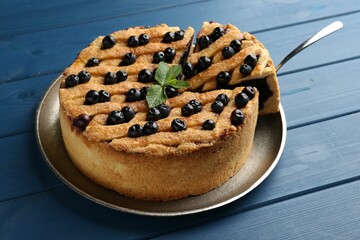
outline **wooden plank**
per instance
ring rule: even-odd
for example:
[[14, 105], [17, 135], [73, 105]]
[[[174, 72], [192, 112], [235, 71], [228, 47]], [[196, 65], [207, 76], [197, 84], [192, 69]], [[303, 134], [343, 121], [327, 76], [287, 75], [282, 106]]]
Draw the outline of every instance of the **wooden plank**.
[[[89, 1], [79, 0], [73, 1], [69, 0], [53, 2], [35, 1], [31, 1], [31, 4], [26, 4], [22, 1], [2, 1], [0, 4], [0, 9], [7, 9], [4, 11], [0, 12], [0, 38], [7, 38], [14, 35], [28, 33], [84, 23], [95, 22], [100, 20], [137, 15], [146, 12], [152, 12], [160, 10], [189, 4], [193, 4], [200, 1], [184, 0], [180, 1], [172, 0], [142, 1], [134, 1], [130, 0], [120, 1], [113, 0], [103, 1]], [[23, 7], [19, 8], [20, 3]], [[200, 0], [202, 3], [204, 0]]]
[[[5, 152], [1, 165], [8, 166], [12, 161], [15, 166], [13, 172], [9, 175], [5, 169], [0, 168], [1, 183], [0, 196], [6, 195], [12, 199], [7, 200], [3, 198], [0, 204], [0, 213], [2, 224], [0, 224], [0, 233], [14, 234], [23, 229], [17, 234], [26, 234], [35, 238], [39, 236], [49, 237], [52, 233], [64, 237], [79, 237], [80, 232], [75, 229], [88, 229], [88, 235], [96, 238], [100, 232], [104, 234], [117, 234], [127, 238], [142, 237], [146, 238], [199, 223], [211, 219], [215, 219], [232, 214], [249, 210], [295, 197], [304, 193], [309, 193], [335, 185], [340, 182], [355, 178], [360, 179], [360, 166], [359, 162], [360, 148], [360, 128], [352, 123], [360, 122], [360, 113], [358, 113], [289, 131], [284, 153], [278, 165], [270, 176], [252, 192], [245, 197], [224, 207], [205, 213], [173, 218], [151, 218], [131, 215], [110, 210], [92, 203], [65, 187], [32, 195], [35, 190], [40, 190], [39, 185], [48, 188], [52, 186], [51, 180], [41, 174], [41, 181], [31, 180], [28, 175], [37, 176], [39, 167], [30, 167], [26, 164], [22, 164], [21, 159], [32, 159], [27, 151], [18, 151], [10, 155], [10, 151], [4, 151], [12, 145], [7, 143], [10, 139], [12, 143], [23, 142], [29, 144], [30, 140], [21, 140], [21, 138], [32, 138], [31, 133], [0, 139], [0, 152]], [[9, 195], [8, 193], [20, 193], [31, 196]], [[31, 181], [24, 190], [24, 181]], [[28, 149], [34, 149], [35, 145], [30, 145]], [[13, 179], [8, 176], [19, 176]], [[45, 212], [43, 206], [47, 206]]]
[[360, 230], [359, 226], [360, 218], [360, 197], [359, 192], [360, 180], [352, 183], [343, 185], [333, 188], [300, 197], [261, 208], [241, 213], [194, 227], [158, 237], [153, 239], [240, 239], [358, 239], [360, 236]]
[[[357, 82], [358, 68], [360, 64], [360, 59], [344, 62], [337, 64], [317, 68], [310, 71], [306, 71], [285, 75], [279, 77], [282, 99], [282, 103], [286, 114], [288, 126], [292, 127], [321, 119], [356, 111], [359, 111], [360, 93], [360, 86]], [[0, 137], [33, 130], [34, 113], [40, 99], [52, 80], [59, 76], [56, 74], [52, 74], [26, 80], [4, 83], [0, 89], [0, 100], [3, 104], [0, 107], [0, 112], [4, 114], [0, 119], [0, 126], [4, 126], [0, 129]], [[337, 69], [348, 69], [344, 72]]]
[[[184, 28], [190, 25], [194, 26], [198, 29], [204, 20], [213, 19], [214, 11], [206, 12], [201, 10], [201, 14], [193, 14], [194, 5], [167, 9], [152, 13], [145, 13], [140, 16], [135, 15], [67, 27], [58, 29], [52, 29], [45, 32], [37, 32], [29, 34], [13, 36], [0, 42], [0, 50], [7, 61], [1, 66], [0, 77], [0, 82], [16, 80], [33, 76], [62, 71], [73, 61], [79, 51], [86, 46], [98, 35], [103, 35], [116, 30], [138, 25], [154, 25], [165, 22], [171, 25], [179, 25]], [[276, 64], [299, 43], [334, 20], [342, 20], [345, 24], [346, 28], [342, 30], [341, 34], [335, 34], [309, 50], [311, 56], [300, 54], [297, 58], [296, 64], [286, 68], [287, 71], [318, 64], [322, 64], [360, 55], [360, 49], [347, 47], [355, 44], [360, 35], [357, 27], [360, 23], [360, 13], [357, 13], [299, 25], [281, 28], [277, 30], [259, 33], [255, 35], [266, 44]], [[232, 5], [220, 4], [224, 9], [220, 13], [229, 13], [220, 15], [216, 20], [222, 22], [232, 22], [244, 31], [256, 31], [266, 28], [277, 27], [278, 25], [271, 25], [275, 16], [283, 23], [289, 21], [281, 14], [269, 14], [269, 9], [264, 7], [255, 9], [262, 9], [262, 17], [249, 20], [247, 15], [239, 14], [239, 9], [242, 9], [243, 3], [239, 2]], [[295, 22], [307, 20], [309, 17], [300, 15]], [[310, 9], [315, 14], [323, 8], [319, 8]], [[203, 9], [204, 5], [198, 5]]]
[[1, 155], [0, 160], [1, 167], [0, 170], [0, 201], [23, 195], [30, 194], [58, 186], [62, 185], [62, 184], [46, 165], [39, 151], [34, 134], [32, 133], [27, 133], [5, 138], [0, 138], [0, 151]]

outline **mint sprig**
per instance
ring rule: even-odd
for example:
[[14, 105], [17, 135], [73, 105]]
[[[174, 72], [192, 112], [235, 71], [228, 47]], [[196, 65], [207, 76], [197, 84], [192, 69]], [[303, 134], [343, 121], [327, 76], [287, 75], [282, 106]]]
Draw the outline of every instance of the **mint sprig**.
[[157, 69], [155, 73], [155, 79], [160, 85], [154, 85], [149, 88], [147, 92], [146, 99], [150, 109], [159, 105], [165, 102], [169, 98], [166, 94], [165, 89], [167, 87], [181, 88], [185, 88], [189, 87], [189, 82], [176, 79], [182, 72], [182, 69], [180, 65], [175, 65], [170, 67], [164, 62], [160, 62]]

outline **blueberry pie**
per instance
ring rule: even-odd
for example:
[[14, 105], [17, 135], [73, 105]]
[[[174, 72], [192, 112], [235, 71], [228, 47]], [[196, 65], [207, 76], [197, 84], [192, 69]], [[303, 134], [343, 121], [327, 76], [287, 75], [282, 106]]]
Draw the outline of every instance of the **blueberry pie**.
[[[163, 24], [149, 28], [137, 27], [119, 31], [97, 38], [79, 54], [75, 61], [64, 71], [59, 92], [60, 106], [60, 123], [65, 146], [75, 165], [90, 179], [100, 185], [135, 199], [168, 201], [208, 192], [224, 183], [237, 173], [247, 159], [252, 147], [258, 115], [279, 111], [279, 90], [273, 64], [266, 49], [250, 34], [241, 32], [231, 24], [224, 25], [206, 22], [198, 35], [195, 46], [192, 45], [194, 34], [193, 28], [182, 29]], [[163, 103], [151, 108], [146, 98], [152, 86], [156, 85], [155, 76], [162, 61], [171, 66], [181, 64], [183, 74], [178, 76], [178, 81], [188, 81], [189, 87], [179, 89], [170, 85], [163, 88], [163, 92], [168, 97]]]

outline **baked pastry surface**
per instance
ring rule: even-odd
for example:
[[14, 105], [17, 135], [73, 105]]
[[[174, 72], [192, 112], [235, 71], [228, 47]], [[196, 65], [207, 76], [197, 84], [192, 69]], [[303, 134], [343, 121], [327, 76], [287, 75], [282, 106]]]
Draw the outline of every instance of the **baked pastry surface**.
[[[73, 162], [85, 175], [98, 184], [133, 198], [149, 200], [173, 200], [210, 191], [227, 181], [236, 174], [246, 160], [251, 150], [258, 114], [277, 112], [279, 103], [277, 80], [272, 62], [266, 49], [250, 34], [241, 32], [230, 24], [224, 26], [226, 32], [206, 48], [200, 49], [198, 43], [191, 49], [194, 30], [190, 27], [185, 30], [163, 24], [151, 28], [137, 27], [116, 32], [104, 37], [99, 37], [80, 53], [74, 62], [64, 71], [62, 84], [59, 91], [60, 105], [60, 123], [65, 146]], [[154, 120], [144, 96], [146, 88], [155, 84], [153, 78], [159, 61], [165, 61], [170, 65], [181, 64], [184, 70], [189, 63], [197, 69], [191, 77], [184, 75], [191, 86], [187, 89], [182, 89], [180, 95], [170, 97], [164, 104], [168, 112]], [[256, 66], [248, 76], [241, 76], [236, 73], [248, 55], [256, 55], [257, 61]], [[242, 41], [241, 49], [231, 57], [227, 59], [221, 56], [223, 47], [234, 39]], [[217, 23], [205, 23], [197, 37], [212, 33], [216, 27], [223, 26]], [[215, 77], [222, 71], [230, 71], [230, 80], [224, 85], [219, 84]], [[206, 69], [201, 69], [196, 66], [200, 58], [208, 55], [213, 64]], [[202, 107], [190, 114], [185, 114], [183, 108], [195, 101]], [[114, 121], [114, 116], [123, 116], [120, 122]], [[267, 91], [268, 95], [265, 100], [261, 95]], [[139, 135], [139, 127], [143, 131]], [[259, 98], [261, 107], [259, 111]]]

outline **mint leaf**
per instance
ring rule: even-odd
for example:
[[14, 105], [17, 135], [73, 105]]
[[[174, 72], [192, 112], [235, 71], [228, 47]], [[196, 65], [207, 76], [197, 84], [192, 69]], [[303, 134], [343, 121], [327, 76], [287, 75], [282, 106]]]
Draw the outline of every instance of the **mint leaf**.
[[167, 72], [166, 77], [166, 81], [174, 79], [179, 75], [181, 74], [182, 70], [181, 66], [179, 65], [173, 65], [175, 66], [171, 66], [169, 70]]
[[167, 86], [171, 86], [175, 88], [186, 88], [190, 86], [190, 84], [186, 81], [174, 79], [170, 79], [172, 80], [167, 80], [166, 83]]
[[146, 99], [149, 106], [149, 108], [157, 107], [159, 105], [163, 103], [167, 100], [167, 97], [163, 90], [163, 87], [159, 85], [154, 85], [150, 87], [149, 88], [147, 92]]
[[160, 62], [158, 65], [158, 67], [155, 74], [155, 78], [160, 85], [163, 86], [165, 83], [167, 78], [167, 74], [169, 71], [169, 66], [164, 62]]

